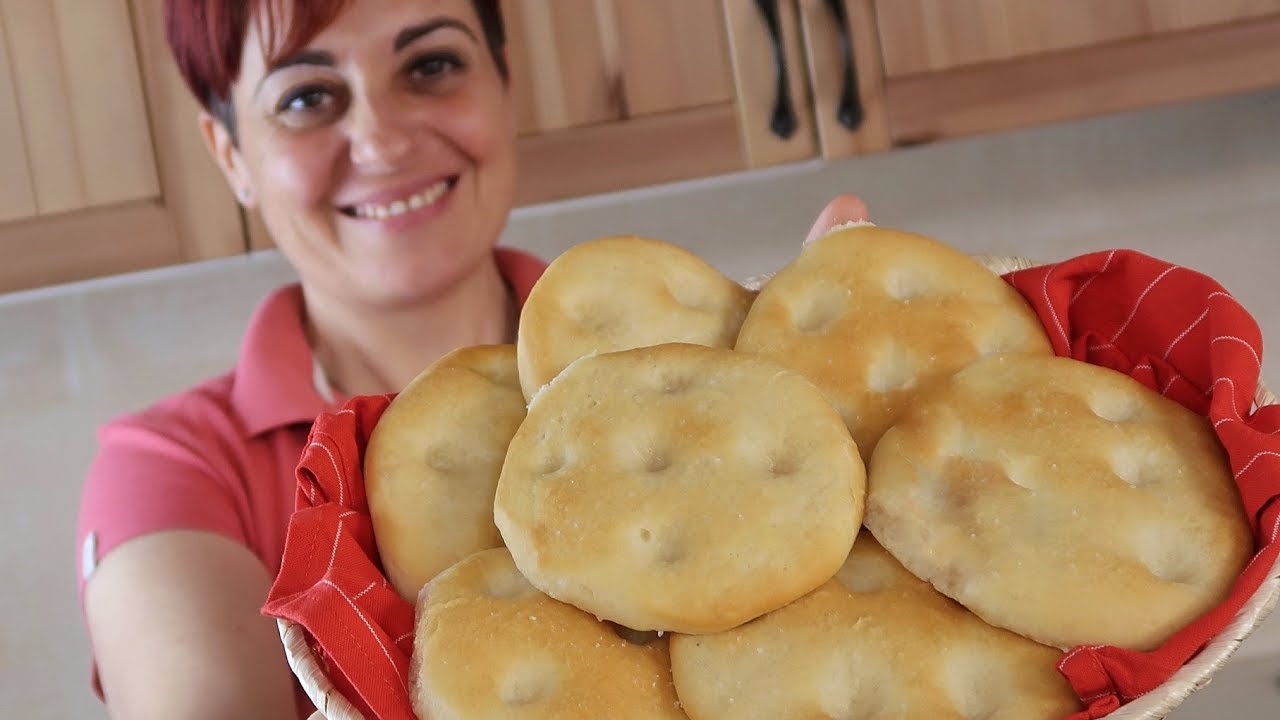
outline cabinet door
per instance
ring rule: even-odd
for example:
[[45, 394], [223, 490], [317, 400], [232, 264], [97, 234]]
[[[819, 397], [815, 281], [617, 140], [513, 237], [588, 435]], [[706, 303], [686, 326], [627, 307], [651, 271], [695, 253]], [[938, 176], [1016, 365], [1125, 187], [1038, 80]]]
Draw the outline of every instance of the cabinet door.
[[503, 0], [512, 69], [512, 93], [517, 112], [520, 162], [517, 205], [527, 204], [727, 172], [743, 166], [741, 136], [737, 122], [723, 15], [718, 0]]
[[18, 289], [240, 252], [245, 247], [237, 209], [200, 141], [194, 110], [164, 45], [159, 0], [137, 0], [133, 7], [125, 0], [0, 0], [0, 58], [0, 119], [0, 185], [6, 197], [0, 204], [0, 290]]
[[1280, 0], [1146, 0], [1153, 32], [1162, 32], [1201, 29], [1216, 25], [1253, 20], [1272, 15], [1280, 15]]
[[886, 74], [889, 78], [1012, 59], [1142, 36], [1150, 31], [1145, 0], [914, 0], [879, 0], [876, 4]]
[[36, 215], [36, 204], [19, 111], [12, 69], [9, 59], [12, 53], [9, 49], [2, 15], [0, 15], [0, 222]]
[[1280, 0], [1238, 0], [1220, 3], [1195, 0], [1046, 0], [1034, 3], [1017, 0], [876, 0], [875, 7], [885, 61], [885, 105], [894, 144], [909, 144], [1028, 126], [1280, 86]]
[[648, 0], [642, 3], [631, 0], [614, 0], [609, 4], [618, 33], [617, 60], [623, 116], [633, 118], [728, 103], [733, 100], [733, 90], [723, 15], [715, 0]]
[[504, 0], [501, 5], [506, 27], [518, 132], [524, 136], [616, 120], [621, 117], [621, 106], [613, 83], [616, 43], [614, 28], [608, 25], [607, 3], [598, 3], [593, 0]]
[[875, 7], [881, 32], [886, 76], [895, 77], [931, 72], [984, 63], [1002, 61], [1141, 38], [1172, 31], [1196, 30], [1280, 13], [1280, 0], [1035, 0], [878, 0]]
[[884, 102], [883, 66], [872, 0], [799, 0], [814, 116], [822, 158], [831, 159], [884, 150], [890, 148], [890, 136]]
[[733, 66], [737, 112], [742, 131], [747, 167], [758, 167], [802, 160], [817, 156], [818, 151], [798, 6], [794, 0], [723, 0]]

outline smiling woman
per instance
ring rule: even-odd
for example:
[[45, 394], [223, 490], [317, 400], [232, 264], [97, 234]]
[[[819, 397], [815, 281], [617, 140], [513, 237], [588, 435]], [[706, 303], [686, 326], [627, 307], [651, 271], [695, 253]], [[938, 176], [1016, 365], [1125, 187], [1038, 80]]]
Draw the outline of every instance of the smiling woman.
[[95, 682], [115, 717], [288, 717], [312, 712], [290, 676], [274, 625], [258, 612], [281, 560], [295, 485], [293, 472], [314, 417], [356, 394], [395, 393], [431, 362], [459, 346], [512, 342], [522, 301], [544, 266], [537, 258], [496, 246], [511, 207], [515, 174], [514, 123], [507, 81], [502, 22], [496, 0], [166, 1], [168, 38], [178, 67], [203, 109], [198, 120], [211, 153], [243, 205], [258, 209], [275, 243], [298, 273], [299, 282], [269, 294], [248, 326], [237, 365], [227, 373], [139, 412], [115, 419], [101, 430], [99, 451], [85, 484], [79, 522], [81, 592], [95, 660]]
[[[83, 491], [78, 527], [80, 591], [95, 663], [94, 682], [115, 718], [280, 718], [312, 711], [290, 674], [274, 623], [259, 612], [280, 567], [296, 490], [295, 469], [316, 416], [340, 409], [349, 396], [396, 393], [433, 362], [458, 347], [513, 343], [520, 309], [546, 265], [539, 258], [496, 246], [511, 209], [515, 176], [515, 129], [499, 0], [165, 0], [168, 41], [179, 69], [203, 109], [197, 119], [209, 150], [242, 204], [255, 209], [300, 280], [266, 296], [244, 334], [238, 363], [225, 374], [106, 425]], [[858, 219], [866, 213], [859, 200], [847, 197], [835, 201], [819, 223]]]

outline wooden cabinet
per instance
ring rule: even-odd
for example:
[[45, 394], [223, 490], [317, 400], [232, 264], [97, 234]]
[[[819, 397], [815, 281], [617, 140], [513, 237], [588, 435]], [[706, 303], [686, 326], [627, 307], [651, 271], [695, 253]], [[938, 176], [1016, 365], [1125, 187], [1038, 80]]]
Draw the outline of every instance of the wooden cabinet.
[[1083, 49], [1114, 42], [1146, 38], [1174, 31], [1201, 30], [1221, 24], [1254, 19], [1280, 13], [1280, 0], [1042, 0], [1034, 2], [1023, 0], [882, 0], [877, 3], [878, 25], [882, 34], [886, 75], [892, 77], [945, 70], [961, 66], [1026, 58], [1049, 52]]
[[884, 64], [885, 100], [893, 144], [909, 144], [1019, 127], [1280, 85], [1280, 0], [964, 0], [876, 0], [875, 15]]
[[803, 30], [810, 92], [821, 157], [830, 160], [889, 149], [891, 143], [884, 100], [884, 68], [873, 0], [799, 0], [800, 17]]
[[[832, 160], [908, 145], [1280, 85], [1280, 0], [503, 0], [518, 131], [518, 206], [799, 161]], [[0, 0], [0, 291], [243, 252], [271, 245], [257, 217], [245, 221], [197, 134], [194, 103], [184, 88], [164, 44], [159, 0]]]
[[[521, 107], [522, 204], [814, 158], [830, 160], [903, 146], [1280, 85], [1280, 0], [692, 0], [644, 3], [621, 0], [509, 0], [506, 4], [515, 49], [516, 91]], [[636, 103], [632, 90], [643, 85], [655, 100], [649, 104]], [[854, 88], [858, 121], [852, 123], [847, 88]]]
[[[508, 27], [515, 99], [519, 114], [521, 175], [517, 204], [527, 204], [823, 157], [832, 158], [889, 147], [880, 100], [880, 64], [870, 0], [661, 0], [641, 3], [630, 0], [506, 0], [503, 5]], [[863, 112], [857, 124], [839, 122], [840, 92], [846, 84], [860, 88], [854, 99]], [[846, 68], [854, 69], [855, 81], [845, 83]]]
[[811, 106], [802, 34], [796, 3], [791, 0], [722, 0], [723, 17], [729, 39], [734, 79], [735, 109], [741, 131], [742, 164], [747, 167], [759, 167], [812, 158], [817, 153], [815, 117]]
[[242, 252], [245, 245], [238, 209], [203, 146], [195, 123], [195, 108], [179, 78], [164, 44], [159, 0], [0, 0], [0, 292]]
[[667, 181], [723, 173], [742, 168], [740, 133], [737, 125], [727, 43], [719, 3], [706, 0], [505, 0], [502, 4], [507, 28], [514, 100], [518, 117], [520, 177], [516, 204], [527, 204]]

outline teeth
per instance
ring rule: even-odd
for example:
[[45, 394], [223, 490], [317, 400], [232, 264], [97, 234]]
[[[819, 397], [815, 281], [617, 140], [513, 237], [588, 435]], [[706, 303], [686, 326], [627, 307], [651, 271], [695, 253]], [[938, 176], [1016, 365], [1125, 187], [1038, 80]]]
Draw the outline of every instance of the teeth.
[[441, 181], [428, 189], [404, 199], [396, 200], [388, 205], [359, 205], [354, 208], [354, 213], [357, 217], [365, 219], [385, 219], [397, 216], [432, 205], [440, 199], [450, 187], [448, 181]]

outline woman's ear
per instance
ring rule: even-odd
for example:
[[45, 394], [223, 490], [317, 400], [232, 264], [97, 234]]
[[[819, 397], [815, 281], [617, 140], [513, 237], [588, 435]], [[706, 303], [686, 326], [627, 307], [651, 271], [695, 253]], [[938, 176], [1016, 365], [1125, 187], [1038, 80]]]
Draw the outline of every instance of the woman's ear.
[[202, 110], [199, 115], [199, 123], [202, 136], [210, 153], [218, 166], [222, 171], [233, 193], [243, 207], [252, 208], [256, 200], [252, 185], [237, 144], [225, 124], [210, 113]]

